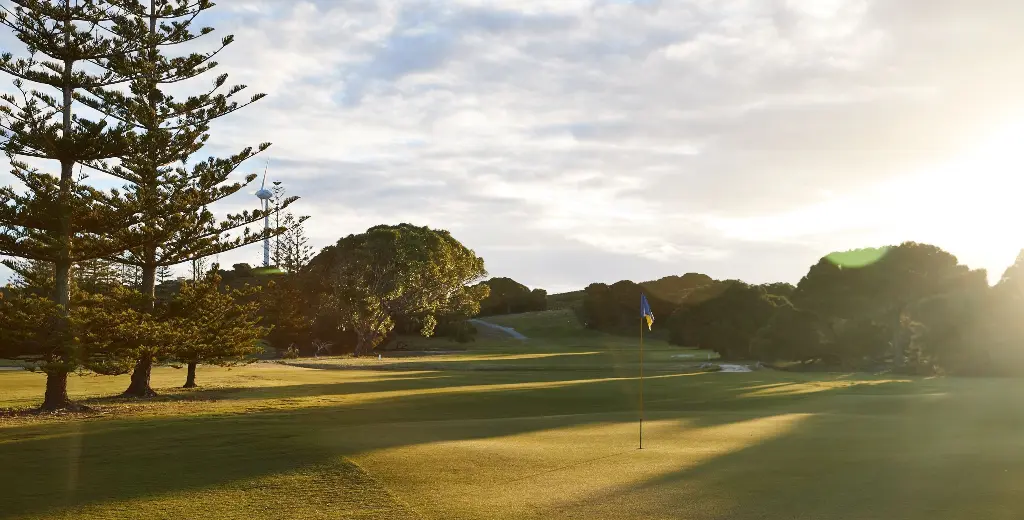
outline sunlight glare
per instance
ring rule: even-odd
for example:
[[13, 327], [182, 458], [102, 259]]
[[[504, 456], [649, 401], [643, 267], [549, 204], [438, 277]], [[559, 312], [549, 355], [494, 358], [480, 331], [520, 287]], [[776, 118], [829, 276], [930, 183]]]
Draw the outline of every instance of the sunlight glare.
[[917, 193], [905, 207], [907, 220], [918, 219], [918, 241], [931, 242], [956, 254], [962, 262], [972, 267], [988, 269], [990, 281], [998, 280], [1005, 268], [1012, 263], [1018, 252], [1024, 245], [1024, 236], [1018, 224], [1024, 217], [1024, 208], [1018, 202], [1021, 185], [1019, 170], [1024, 163], [1024, 117], [992, 134], [977, 146], [931, 174], [926, 173], [915, 178], [918, 189], [906, 185], [907, 193]]
[[928, 243], [949, 251], [970, 268], [987, 268], [990, 282], [996, 282], [1024, 245], [1024, 231], [1018, 225], [1024, 218], [1024, 205], [1018, 204], [1021, 177], [1018, 171], [1024, 163], [1024, 113], [1013, 122], [965, 147], [966, 151], [943, 163], [936, 164], [850, 192], [811, 204], [772, 214], [743, 217], [704, 216], [704, 224], [724, 237], [746, 241], [797, 244], [843, 251], [870, 246], [897, 245], [905, 241]]

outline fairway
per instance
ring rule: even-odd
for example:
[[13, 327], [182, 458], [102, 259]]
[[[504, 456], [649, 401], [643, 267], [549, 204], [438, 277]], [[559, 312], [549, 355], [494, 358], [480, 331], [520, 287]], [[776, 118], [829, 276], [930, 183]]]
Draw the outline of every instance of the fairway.
[[[107, 398], [125, 387], [126, 377], [72, 378], [70, 392], [98, 411], [86, 418], [0, 418], [0, 518], [26, 518], [453, 519], [457, 518], [748, 519], [873, 519], [1020, 518], [1024, 511], [1024, 410], [1018, 397], [1024, 384], [1010, 379], [928, 379], [847, 374], [792, 374], [764, 370], [747, 373], [699, 373], [694, 368], [705, 353], [651, 343], [646, 356], [644, 450], [637, 450], [638, 354], [631, 340], [580, 334], [573, 338], [563, 331], [546, 340], [476, 342], [466, 352], [378, 359], [327, 358], [294, 360], [290, 364], [262, 363], [232, 370], [201, 366], [198, 391], [180, 390], [184, 371], [162, 366], [154, 372], [154, 385], [164, 396], [150, 403]], [[37, 374], [0, 371], [0, 407], [25, 408], [36, 403], [44, 380]]]

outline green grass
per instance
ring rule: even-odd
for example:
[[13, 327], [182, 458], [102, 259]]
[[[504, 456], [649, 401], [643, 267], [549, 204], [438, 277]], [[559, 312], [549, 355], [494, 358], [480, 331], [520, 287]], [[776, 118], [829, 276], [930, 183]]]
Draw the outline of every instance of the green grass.
[[547, 300], [548, 309], [564, 309], [571, 308], [578, 305], [582, 305], [583, 300], [585, 295], [585, 291], [581, 290], [571, 292], [548, 295]]
[[528, 337], [535, 337], [550, 340], [554, 338], [571, 338], [578, 339], [589, 336], [597, 336], [584, 328], [570, 309], [559, 309], [553, 310], [486, 317], [485, 321], [512, 328]]
[[[746, 374], [693, 373], [694, 361], [673, 356], [701, 353], [650, 343], [646, 357], [644, 450], [637, 451], [638, 358], [630, 339], [555, 334], [554, 340], [475, 342], [467, 352], [411, 358], [370, 359], [322, 358], [227, 369], [200, 367], [198, 391], [180, 390], [184, 371], [162, 366], [154, 371], [154, 384], [164, 396], [150, 402], [109, 398], [127, 386], [126, 377], [72, 377], [70, 391], [97, 411], [84, 417], [0, 417], [0, 518], [277, 518], [454, 519], [464, 518], [739, 519], [878, 519], [1019, 518], [1024, 511], [1018, 500], [1024, 489], [1024, 382], [1006, 379], [927, 379], [849, 374], [802, 374], [762, 371]], [[0, 372], [0, 407], [26, 408], [39, 402], [44, 378], [25, 372]], [[526, 329], [543, 330], [550, 316], [515, 317]]]

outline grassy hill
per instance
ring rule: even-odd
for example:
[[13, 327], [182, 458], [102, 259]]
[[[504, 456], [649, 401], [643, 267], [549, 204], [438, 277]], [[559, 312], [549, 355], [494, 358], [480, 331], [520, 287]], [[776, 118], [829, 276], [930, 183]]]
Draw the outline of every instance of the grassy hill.
[[531, 338], [563, 338], [584, 335], [588, 332], [584, 328], [570, 308], [544, 311], [485, 317], [484, 321], [511, 328]]
[[583, 290], [549, 295], [547, 298], [548, 308], [551, 310], [555, 310], [571, 308], [581, 305], [585, 294]]
[[[667, 276], [659, 279], [638, 283], [653, 296], [678, 304], [683, 301], [698, 288], [715, 284], [717, 281], [706, 275], [695, 273], [688, 273], [681, 276]], [[553, 310], [576, 307], [581, 305], [585, 296], [585, 290], [549, 295], [547, 299], [549, 309]]]

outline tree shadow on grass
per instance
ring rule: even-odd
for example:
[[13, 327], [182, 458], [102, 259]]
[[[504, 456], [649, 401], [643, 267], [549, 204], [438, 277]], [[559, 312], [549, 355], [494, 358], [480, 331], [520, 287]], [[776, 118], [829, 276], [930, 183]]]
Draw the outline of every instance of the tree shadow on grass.
[[891, 384], [869, 391], [853, 387], [830, 393], [827, 400], [813, 398], [793, 407], [782, 403], [765, 411], [806, 414], [783, 434], [631, 486], [621, 487], [566, 505], [574, 517], [595, 518], [624, 499], [636, 505], [636, 518], [660, 518], [668, 515], [696, 519], [728, 518], [732, 519], [799, 518], [834, 519], [865, 518], [942, 519], [983, 518], [1021, 518], [1024, 510], [1018, 501], [1024, 476], [1024, 456], [1018, 433], [1024, 421], [1024, 408], [1007, 409], [996, 391], [989, 398], [969, 397], [953, 388], [950, 392], [895, 391]]
[[[490, 438], [599, 423], [636, 421], [637, 383], [635, 379], [596, 378], [565, 382], [546, 380], [547, 386], [491, 389], [466, 384], [480, 377], [456, 376], [439, 380], [410, 379], [331, 385], [313, 385], [305, 390], [342, 392], [432, 388], [441, 382], [453, 391], [446, 393], [414, 393], [348, 405], [270, 411], [243, 415], [143, 418], [113, 421], [84, 421], [51, 425], [48, 430], [9, 428], [0, 431], [0, 458], [4, 469], [0, 481], [5, 497], [0, 517], [40, 514], [88, 505], [206, 489], [234, 482], [282, 473], [322, 463], [347, 453], [322, 442], [321, 434], [349, 426], [360, 426], [431, 421], [467, 421], [451, 428], [408, 428], [415, 434], [373, 436], [360, 443], [362, 449], [380, 449], [435, 442]], [[659, 376], [645, 380], [645, 395], [654, 400], [671, 399], [650, 408], [662, 418], [691, 419], [700, 427], [748, 419], [750, 414], [763, 415], [814, 409], [814, 403], [831, 390], [805, 394], [773, 394], [750, 398], [741, 397], [750, 391], [750, 379], [711, 374]], [[708, 411], [750, 411], [746, 414], [712, 413]], [[470, 386], [470, 390], [458, 391], [458, 386]]]
[[398, 375], [369, 380], [342, 381], [327, 383], [308, 383], [265, 386], [224, 386], [202, 387], [186, 390], [177, 388], [161, 389], [157, 397], [143, 399], [108, 396], [85, 399], [80, 402], [89, 405], [99, 405], [112, 403], [141, 402], [145, 403], [195, 401], [250, 400], [299, 397], [317, 395], [353, 395], [388, 390], [411, 390], [444, 386], [444, 381], [450, 377], [439, 373], [423, 371], [410, 375]]
[[[327, 370], [387, 372], [427, 370], [436, 371], [482, 371], [486, 372], [503, 371], [607, 371], [612, 365], [621, 370], [630, 369], [637, 372], [640, 360], [634, 356], [635, 351], [630, 351], [628, 356], [622, 354], [626, 351], [614, 351], [592, 347], [558, 347], [559, 350], [528, 352], [467, 351], [466, 355], [456, 358], [438, 358], [434, 356], [424, 356], [414, 361], [400, 361], [392, 359], [379, 362], [375, 359], [352, 360], [348, 359], [335, 359], [287, 361], [286, 365], [304, 368]], [[648, 369], [654, 371], [664, 370], [677, 371], [685, 364], [680, 362], [666, 364], [661, 359], [648, 365]], [[569, 348], [579, 351], [565, 351]], [[696, 366], [691, 359], [689, 363]]]
[[[257, 401], [271, 399], [289, 399], [320, 396], [356, 396], [373, 393], [394, 394], [422, 391], [442, 391], [464, 387], [474, 392], [488, 392], [492, 389], [507, 390], [504, 386], [597, 381], [613, 378], [631, 380], [635, 371], [607, 367], [590, 370], [580, 370], [576, 368], [549, 367], [533, 370], [510, 367], [500, 370], [448, 370], [414, 366], [412, 370], [400, 371], [384, 371], [371, 379], [261, 386], [219, 386], [186, 390], [178, 388], [160, 388], [158, 397], [141, 399], [118, 396], [107, 396], [82, 399], [81, 403], [101, 410], [105, 406], [128, 403], [135, 404], [200, 401]], [[648, 376], [698, 373], [696, 368], [684, 371], [663, 369]], [[332, 368], [327, 371], [345, 372], [345, 368]]]

